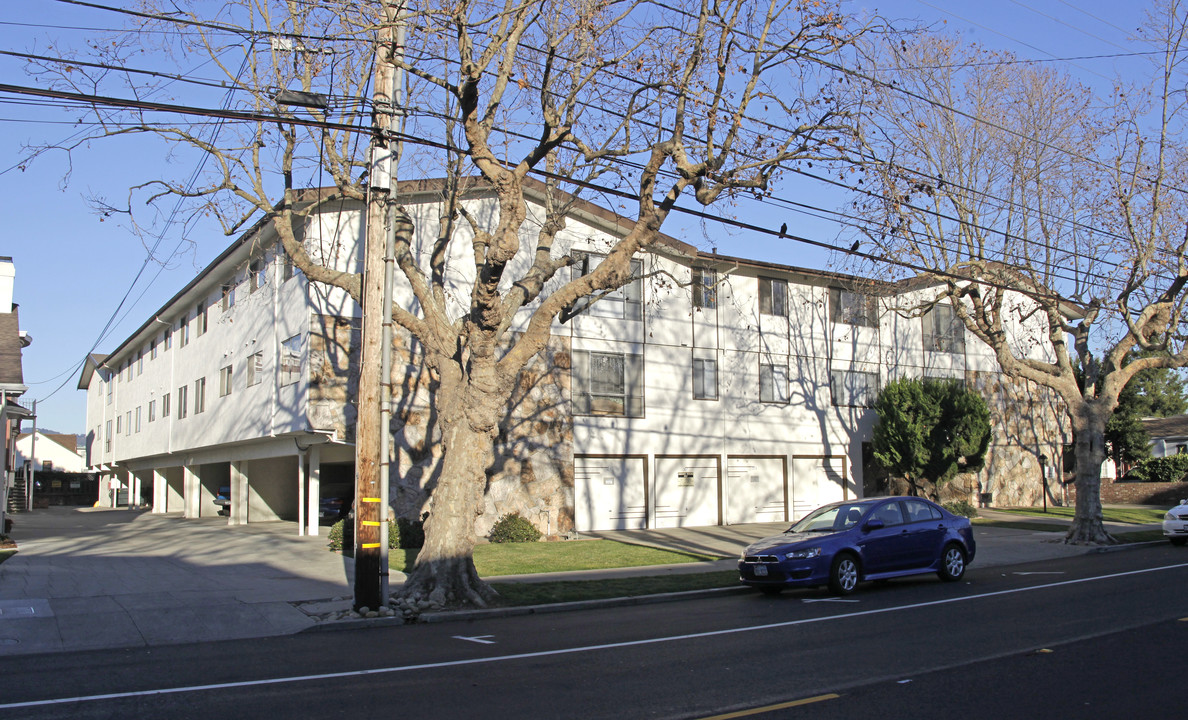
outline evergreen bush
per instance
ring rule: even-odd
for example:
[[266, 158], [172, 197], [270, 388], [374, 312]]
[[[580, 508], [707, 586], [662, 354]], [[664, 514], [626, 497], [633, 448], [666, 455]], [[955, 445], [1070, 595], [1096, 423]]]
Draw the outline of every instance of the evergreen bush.
[[[354, 546], [354, 523], [353, 518], [345, 518], [337, 521], [331, 526], [327, 536], [329, 551], [340, 551], [347, 555], [352, 555]], [[401, 549], [401, 530], [396, 522], [388, 520], [388, 549]]]
[[542, 538], [542, 533], [529, 521], [516, 512], [503, 515], [493, 526], [489, 536], [490, 543], [512, 543], [535, 542]]
[[943, 507], [950, 512], [956, 515], [970, 518], [974, 518], [978, 516], [978, 511], [976, 507], [968, 501], [963, 500], [945, 503], [944, 502]]
[[1122, 479], [1127, 482], [1174, 482], [1183, 481], [1188, 473], [1188, 454], [1178, 454], [1170, 456], [1150, 458], [1141, 462]]

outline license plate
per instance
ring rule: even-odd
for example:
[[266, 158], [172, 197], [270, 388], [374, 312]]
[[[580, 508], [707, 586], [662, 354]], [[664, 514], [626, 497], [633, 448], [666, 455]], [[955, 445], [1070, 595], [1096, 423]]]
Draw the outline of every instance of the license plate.
[[764, 577], [768, 575], [768, 568], [763, 565], [755, 565], [754, 572], [755, 576], [760, 577]]

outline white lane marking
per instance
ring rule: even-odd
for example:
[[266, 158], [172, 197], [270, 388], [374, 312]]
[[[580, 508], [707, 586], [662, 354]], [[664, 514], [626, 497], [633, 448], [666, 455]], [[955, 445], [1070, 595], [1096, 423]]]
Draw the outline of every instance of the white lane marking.
[[857, 599], [837, 598], [808, 598], [802, 599], [802, 603], [808, 604], [813, 603], [829, 602], [852, 603], [856, 603], [861, 602]]
[[1067, 573], [1061, 571], [1026, 571], [1022, 572], [1012, 572], [1013, 575], [1023, 576], [1042, 575], [1063, 575]]
[[1011, 589], [885, 608], [864, 610], [836, 615], [654, 638], [504, 655], [389, 667], [202, 685], [198, 685], [0, 704], [0, 710], [151, 696], [328, 680], [482, 664], [564, 655], [713, 637], [791, 627], [931, 607], [1132, 576], [1174, 569], [1188, 568], [1188, 562], [1172, 565], [1121, 572], [1098, 576], [1055, 582], [1023, 588]]
[[495, 644], [495, 641], [486, 638], [493, 638], [493, 635], [473, 636], [462, 636], [458, 635], [456, 636], [451, 636], [455, 639], [483, 644]]

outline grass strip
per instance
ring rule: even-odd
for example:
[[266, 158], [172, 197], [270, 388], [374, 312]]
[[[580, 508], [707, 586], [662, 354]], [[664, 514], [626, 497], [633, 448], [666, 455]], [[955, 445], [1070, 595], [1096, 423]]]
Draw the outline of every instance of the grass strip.
[[2, 563], [17, 553], [17, 549], [0, 549], [0, 563]]
[[[1167, 510], [1155, 508], [1111, 508], [1107, 507], [1102, 509], [1102, 519], [1106, 522], [1137, 524], [1161, 523]], [[993, 508], [997, 511], [1023, 516], [1058, 519], [1071, 521], [1075, 514], [1075, 508], [1069, 507], [1049, 507], [1046, 514], [1042, 508], [1022, 508]]]
[[[476, 545], [474, 549], [474, 559], [477, 570], [482, 577], [529, 574], [676, 564], [711, 561], [718, 558], [608, 540], [582, 540], [578, 541], [523, 543], [488, 543]], [[417, 549], [390, 550], [388, 563], [392, 569], [410, 572], [417, 555]]]
[[637, 596], [739, 586], [738, 572], [733, 570], [700, 573], [579, 581], [528, 583], [492, 582], [492, 586], [500, 595], [499, 606], [518, 606]]

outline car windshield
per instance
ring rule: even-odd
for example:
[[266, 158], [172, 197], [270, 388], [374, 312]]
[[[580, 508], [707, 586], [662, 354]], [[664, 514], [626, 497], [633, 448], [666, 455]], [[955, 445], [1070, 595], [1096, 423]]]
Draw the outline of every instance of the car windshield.
[[788, 529], [786, 533], [835, 532], [852, 528], [860, 522], [866, 510], [866, 506], [855, 504], [844, 503], [819, 508], [803, 518]]

